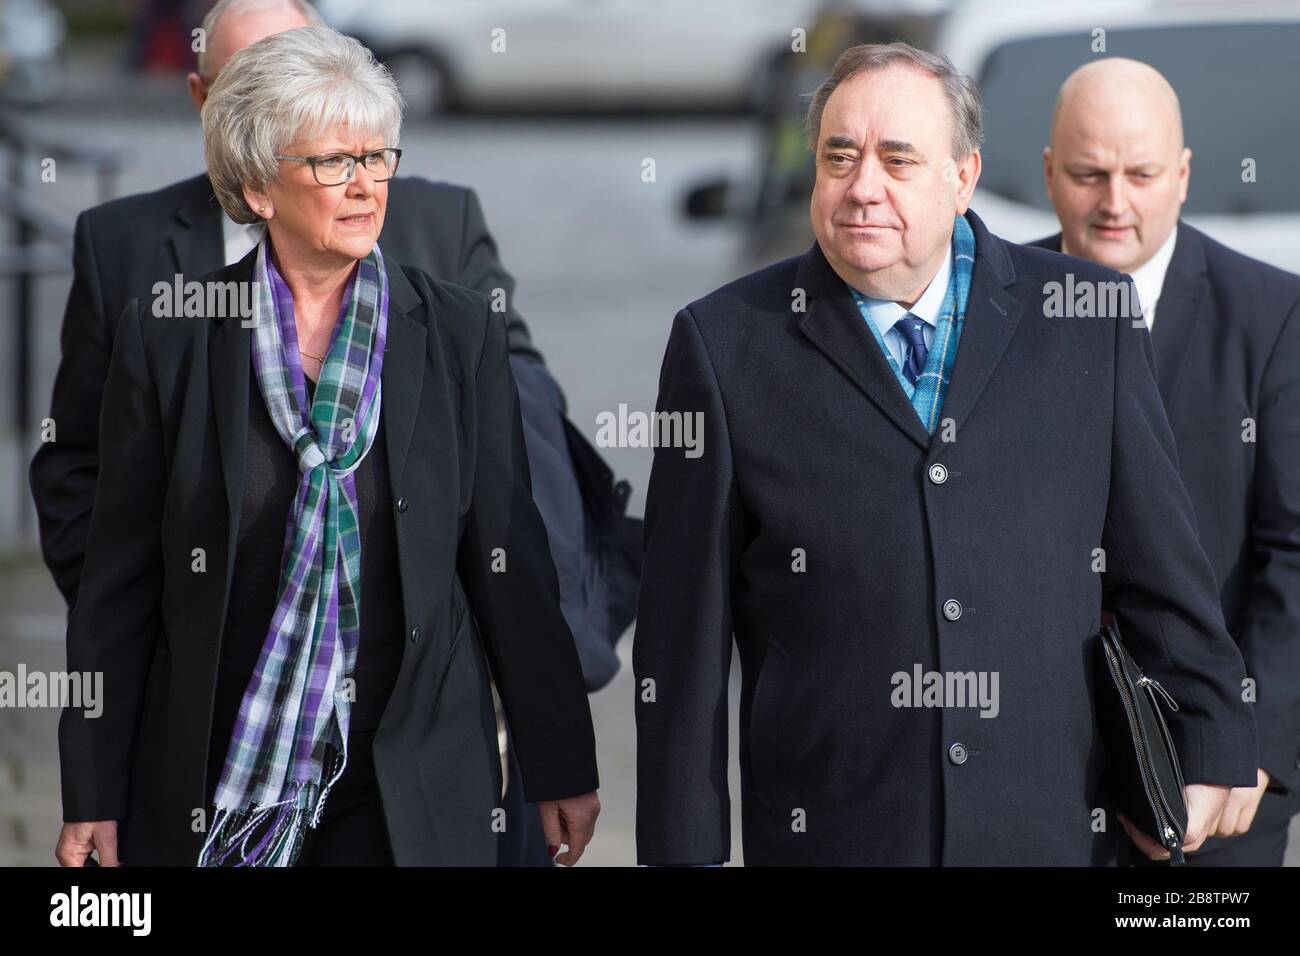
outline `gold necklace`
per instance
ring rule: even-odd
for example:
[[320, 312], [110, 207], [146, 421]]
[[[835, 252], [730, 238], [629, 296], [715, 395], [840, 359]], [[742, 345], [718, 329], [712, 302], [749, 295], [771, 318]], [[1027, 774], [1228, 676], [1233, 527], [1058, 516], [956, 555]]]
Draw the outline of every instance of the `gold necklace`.
[[316, 356], [301, 350], [300, 349], [300, 354], [316, 361], [323, 364], [324, 358], [323, 356]]

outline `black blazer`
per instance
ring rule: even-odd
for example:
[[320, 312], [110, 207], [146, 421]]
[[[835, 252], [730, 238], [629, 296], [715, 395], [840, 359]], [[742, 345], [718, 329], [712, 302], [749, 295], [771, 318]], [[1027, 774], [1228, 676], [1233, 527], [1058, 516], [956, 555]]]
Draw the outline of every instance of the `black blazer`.
[[[612, 644], [633, 619], [640, 563], [640, 522], [625, 515], [626, 492], [616, 498], [613, 478], [595, 450], [566, 423], [564, 396], [546, 367], [514, 305], [515, 280], [502, 264], [473, 189], [399, 176], [389, 183], [389, 199], [380, 244], [387, 262], [417, 266], [429, 275], [489, 294], [504, 289], [512, 368], [516, 372], [529, 456], [537, 479], [538, 505], [550, 530], [551, 549], [560, 571], [564, 608], [578, 644], [591, 689], [608, 682], [618, 665]], [[73, 277], [62, 329], [63, 356], [55, 380], [50, 414], [56, 425], [56, 441], [41, 444], [31, 464], [30, 479], [38, 516], [43, 556], [69, 606], [75, 601], [86, 542], [98, 465], [98, 416], [118, 317], [132, 297], [148, 295], [157, 281], [171, 282], [178, 272], [188, 280], [223, 267], [222, 213], [206, 175], [199, 175], [151, 193], [121, 198], [83, 212], [76, 221]]]
[[[637, 843], [642, 864], [697, 864], [724, 860], [730, 853], [726, 699], [733, 633], [741, 657], [740, 746], [744, 861], [753, 864], [975, 865], [1113, 863], [1123, 832], [1100, 780], [1104, 756], [1094, 717], [1090, 650], [1103, 595], [1118, 614], [1134, 656], [1181, 704], [1171, 723], [1188, 783], [1253, 784], [1256, 754], [1252, 710], [1240, 700], [1241, 657], [1224, 628], [1210, 568], [1197, 542], [1190, 503], [1175, 470], [1172, 439], [1149, 366], [1149, 338], [1126, 319], [1047, 319], [1043, 286], [1072, 272], [1081, 280], [1123, 282], [1126, 277], [1080, 260], [1006, 243], [968, 212], [977, 243], [968, 310], [942, 417], [952, 425], [927, 435], [850, 296], [818, 247], [735, 281], [686, 307], [676, 317], [661, 371], [659, 409], [703, 413], [705, 444], [700, 458], [658, 447], [648, 493], [643, 584], [634, 651], [638, 740]], [[895, 676], [916, 669], [998, 679], [998, 709], [894, 706]], [[1093, 571], [1096, 548], [1105, 548], [1105, 575]]]
[[[588, 793], [597, 786], [593, 731], [577, 655], [558, 605], [557, 585], [543, 526], [531, 497], [518, 403], [508, 364], [505, 324], [481, 294], [430, 278], [411, 266], [390, 266], [390, 311], [384, 367], [381, 427], [385, 429], [408, 641], [396, 685], [374, 740], [374, 761], [397, 864], [496, 864], [493, 810], [501, 805], [501, 775], [488, 664], [505, 706], [529, 802]], [[104, 396], [100, 468], [81, 587], [68, 624], [68, 667], [76, 671], [103, 671], [106, 705], [98, 720], [65, 709], [59, 733], [65, 821], [119, 819], [123, 862], [193, 865], [205, 835], [192, 829], [193, 812], [204, 805], [208, 736], [225, 613], [240, 517], [248, 423], [251, 331], [235, 318], [154, 318], [148, 298], [132, 301], [120, 321]], [[251, 281], [256, 250], [238, 263], [208, 275], [211, 281]], [[194, 548], [205, 549], [207, 572], [191, 572]], [[506, 573], [492, 573], [493, 550], [506, 553]]]
[[[1176, 442], [1181, 476], [1194, 506], [1200, 540], [1214, 570], [1227, 627], [1241, 649], [1248, 675], [1256, 681], [1260, 763], [1281, 790], [1300, 791], [1300, 277], [1237, 253], [1180, 221], [1173, 254], [1164, 280], [1151, 333], [1160, 392]], [[1060, 251], [1060, 234], [1034, 244]], [[1245, 441], [1249, 420], [1254, 422], [1254, 441]]]

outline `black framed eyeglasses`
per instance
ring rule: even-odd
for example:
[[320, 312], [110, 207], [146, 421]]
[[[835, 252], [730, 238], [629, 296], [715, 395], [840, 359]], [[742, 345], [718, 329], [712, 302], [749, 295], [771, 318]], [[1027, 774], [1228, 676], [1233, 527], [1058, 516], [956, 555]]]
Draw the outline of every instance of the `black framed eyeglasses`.
[[317, 182], [322, 185], [338, 185], [351, 181], [358, 163], [363, 163], [372, 180], [377, 182], [389, 180], [396, 172], [402, 152], [400, 148], [387, 147], [364, 154], [354, 155], [343, 153], [335, 153], [312, 156], [295, 156], [275, 154], [276, 159], [308, 163]]

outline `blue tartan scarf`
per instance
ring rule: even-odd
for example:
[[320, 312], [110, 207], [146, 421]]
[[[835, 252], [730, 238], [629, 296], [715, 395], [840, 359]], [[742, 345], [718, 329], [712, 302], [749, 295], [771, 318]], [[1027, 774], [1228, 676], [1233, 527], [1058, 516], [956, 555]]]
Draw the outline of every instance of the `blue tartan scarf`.
[[243, 698], [214, 800], [215, 812], [198, 865], [222, 865], [234, 855], [238, 865], [292, 866], [301, 848], [306, 828], [318, 825], [326, 797], [346, 766], [351, 680], [355, 668], [359, 628], [360, 549], [354, 472], [372, 445], [380, 419], [380, 379], [386, 335], [389, 288], [379, 246], [357, 264], [312, 401], [308, 403], [290, 290], [269, 256], [269, 236], [264, 236], [257, 253], [253, 293], [253, 364], [260, 391], [278, 433], [297, 458], [300, 485], [287, 519], [277, 603], [257, 664]]
[[906, 378], [865, 309], [866, 304], [860, 292], [849, 287], [868, 327], [876, 339], [897, 379], [907, 395], [928, 433], [933, 434], [940, 420], [940, 412], [951, 378], [967, 305], [975, 252], [975, 242], [973, 232], [965, 216], [955, 216], [952, 240], [952, 261], [947, 289], [936, 325], [926, 364], [914, 387]]

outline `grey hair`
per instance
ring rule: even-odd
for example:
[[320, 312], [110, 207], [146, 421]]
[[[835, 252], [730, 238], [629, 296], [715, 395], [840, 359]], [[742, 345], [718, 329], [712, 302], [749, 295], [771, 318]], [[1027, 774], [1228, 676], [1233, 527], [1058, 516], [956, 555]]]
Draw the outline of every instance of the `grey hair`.
[[259, 190], [277, 178], [278, 161], [274, 156], [296, 140], [312, 138], [346, 125], [352, 137], [381, 135], [385, 146], [398, 146], [403, 106], [401, 95], [391, 73], [358, 41], [327, 27], [304, 27], [271, 35], [235, 53], [219, 74], [201, 111], [205, 159], [218, 203], [235, 222], [248, 224], [260, 220], [243, 198], [243, 185]]
[[812, 95], [807, 115], [806, 124], [809, 146], [815, 152], [818, 144], [822, 115], [827, 101], [840, 84], [859, 73], [878, 70], [895, 65], [907, 65], [920, 69], [942, 82], [953, 115], [953, 159], [962, 160], [980, 147], [982, 140], [982, 100], [977, 86], [967, 75], [957, 70], [947, 57], [919, 49], [903, 42], [884, 44], [862, 44], [851, 47], [840, 56], [829, 74]]
[[202, 49], [197, 53], [197, 73], [204, 83], [210, 85], [214, 78], [208, 73], [210, 67], [208, 48], [211, 38], [215, 36], [218, 23], [225, 15], [245, 12], [264, 11], [285, 8], [301, 13], [309, 26], [326, 26], [325, 22], [314, 6], [304, 0], [218, 0], [205, 17], [200, 27], [204, 41]]

